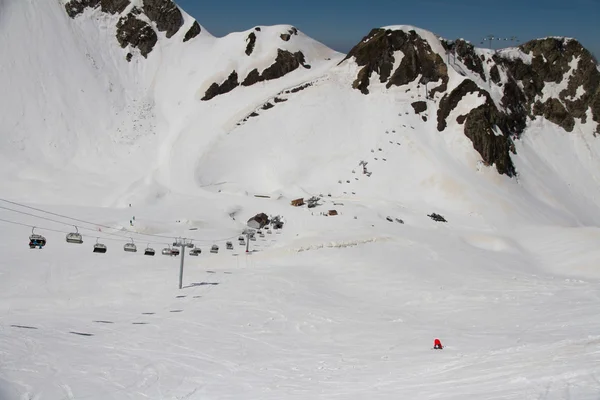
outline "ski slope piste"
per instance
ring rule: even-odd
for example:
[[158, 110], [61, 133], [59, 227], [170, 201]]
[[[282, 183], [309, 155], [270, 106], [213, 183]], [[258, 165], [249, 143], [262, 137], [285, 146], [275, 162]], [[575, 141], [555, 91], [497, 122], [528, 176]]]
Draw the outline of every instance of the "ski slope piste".
[[[0, 279], [0, 399], [399, 399], [597, 399], [600, 392], [600, 157], [600, 70], [590, 53], [573, 38], [547, 37], [500, 51], [478, 48], [463, 40], [450, 40], [407, 24], [373, 29], [347, 54], [339, 54], [290, 25], [260, 26], [218, 38], [169, 0], [4, 0], [0, 5], [0, 88]], [[257, 213], [281, 217], [281, 229], [266, 225], [247, 244], [237, 240]], [[178, 239], [195, 246], [197, 257], [186, 246], [182, 289], [178, 288], [180, 257], [171, 252]], [[302, 198], [305, 205], [293, 206], [291, 201]]]

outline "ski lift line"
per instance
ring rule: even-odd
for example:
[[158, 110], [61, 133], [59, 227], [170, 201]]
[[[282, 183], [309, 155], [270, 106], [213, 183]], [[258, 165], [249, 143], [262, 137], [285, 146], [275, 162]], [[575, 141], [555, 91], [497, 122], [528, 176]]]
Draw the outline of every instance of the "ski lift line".
[[[0, 222], [3, 222], [11, 224], [18, 225], [30, 228], [35, 228], [42, 231], [46, 231], [64, 234], [69, 233], [68, 231], [64, 230], [60, 230], [32, 225], [13, 221], [2, 219], [0, 217]], [[89, 238], [99, 238], [103, 240], [107, 240], [120, 242], [125, 243], [125, 242], [130, 243], [132, 239], [130, 238], [127, 240], [110, 238], [102, 236], [94, 235], [89, 235], [85, 234], [87, 235], [82, 235], [82, 237]], [[159, 242], [148, 242], [154, 244], [162, 244]]]
[[[124, 231], [121, 229], [97, 223], [79, 219], [56, 213], [33, 207], [22, 204], [1, 198], [0, 197], [0, 201], [15, 205], [36, 211], [59, 217], [82, 223], [95, 226], [113, 230], [118, 231]], [[172, 236], [167, 236], [152, 234], [141, 233], [135, 232], [135, 234], [140, 235], [172, 239]], [[59, 222], [65, 224], [67, 223], [61, 222]], [[0, 206], [0, 208], [5, 208], [3, 207]]]
[[[15, 205], [36, 211], [79, 222], [121, 232], [127, 232], [128, 234], [145, 236], [172, 240], [175, 237], [153, 234], [149, 234], [145, 233], [128, 231], [105, 225], [79, 219], [56, 213], [48, 211], [0, 198], [0, 201]], [[54, 220], [44, 217], [31, 214], [1, 206], [0, 208], [47, 220], [53, 222], [71, 226], [71, 224]], [[221, 239], [203, 239], [185, 238], [193, 242], [204, 243], [209, 243], [217, 241], [223, 241], [235, 238], [237, 235]], [[120, 235], [116, 233], [104, 232], [106, 234], [112, 235], [120, 237], [129, 238], [129, 236]], [[84, 229], [96, 231], [95, 229], [82, 227], [80, 228]], [[153, 242], [153, 244], [159, 244], [163, 242]]]
[[[10, 211], [40, 219], [64, 225], [73, 226], [68, 223], [37, 215], [17, 210], [2, 206], [0, 206], [0, 209], [4, 209]], [[128, 240], [126, 241], [131, 241], [131, 237], [124, 234], [120, 234], [108, 232], [103, 232], [104, 234], [123, 238]], [[81, 229], [90, 230], [88, 231], [99, 232], [95, 229], [83, 227], [80, 227]], [[127, 232], [131, 234], [135, 234], [137, 232], [121, 231], [123, 232]], [[65, 232], [68, 233], [70, 232]]]

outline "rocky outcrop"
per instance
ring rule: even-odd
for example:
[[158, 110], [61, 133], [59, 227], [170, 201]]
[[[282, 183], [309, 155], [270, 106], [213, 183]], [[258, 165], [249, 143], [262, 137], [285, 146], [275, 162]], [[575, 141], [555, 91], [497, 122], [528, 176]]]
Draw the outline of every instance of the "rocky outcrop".
[[219, 95], [227, 93], [239, 86], [237, 71], [233, 71], [229, 76], [224, 82], [220, 84], [214, 83], [209, 87], [204, 96], [201, 100], [206, 101], [211, 99]]
[[466, 114], [458, 117], [457, 122], [464, 125], [464, 134], [472, 141], [474, 149], [478, 151], [484, 161], [488, 165], [495, 165], [499, 173], [513, 176], [517, 173], [510, 157], [510, 153], [515, 152], [505, 115], [499, 111], [487, 91], [483, 90], [473, 81], [467, 79], [449, 94], [445, 95], [440, 102], [438, 113], [438, 130], [443, 131], [447, 126], [447, 118], [451, 112], [466, 95], [474, 93], [485, 98], [484, 104], [471, 110]]
[[250, 86], [262, 80], [260, 74], [257, 69], [253, 69], [246, 77], [242, 83], [243, 86]]
[[[129, 45], [140, 50], [141, 53], [146, 59], [158, 40], [157, 32], [165, 32], [166, 38], [171, 38], [183, 26], [184, 20], [181, 12], [172, 0], [141, 0], [141, 8], [133, 7], [126, 15], [122, 15], [131, 3], [130, 0], [71, 0], [65, 3], [65, 11], [71, 18], [75, 18], [89, 8], [94, 9], [100, 8], [101, 12], [113, 15], [121, 15], [116, 25], [117, 31], [116, 38], [123, 49]], [[200, 33], [201, 27], [196, 21], [188, 31], [183, 40], [185, 42], [189, 41]], [[127, 53], [126, 60], [131, 61], [133, 54]], [[146, 18], [151, 21], [152, 25], [147, 22]]]
[[261, 80], [270, 80], [277, 79], [297, 69], [301, 65], [306, 67], [304, 54], [301, 52], [292, 53], [285, 50], [278, 49], [278, 54], [274, 63], [266, 69], [265, 69], [261, 75]]
[[[523, 121], [519, 124], [523, 127], [527, 117], [543, 116], [549, 120], [561, 126], [567, 131], [572, 131], [576, 118], [585, 123], [587, 111], [591, 109], [593, 115], [596, 96], [600, 87], [600, 72], [592, 55], [576, 40], [560, 38], [548, 38], [528, 42], [518, 48], [532, 58], [529, 64], [519, 58], [515, 59], [505, 57], [501, 54], [494, 57], [495, 63], [506, 70], [507, 74], [514, 83], [505, 85], [503, 102], [511, 112], [516, 108]], [[557, 97], [549, 98], [543, 101], [544, 89], [547, 85], [556, 84], [564, 84], [567, 78], [566, 88], [559, 93]], [[600, 134], [600, 124], [595, 131]]]
[[418, 102], [414, 102], [410, 105], [413, 107], [415, 113], [418, 114], [419, 114], [427, 110], [427, 103], [424, 101], [416, 101]]
[[130, 0], [101, 0], [101, 10], [104, 12], [109, 13], [113, 15], [122, 13], [130, 3]]
[[[352, 48], [344, 60], [353, 58], [361, 68], [352, 86], [365, 94], [369, 93], [368, 87], [373, 73], [378, 73], [380, 83], [386, 83], [387, 89], [393, 85], [401, 86], [420, 78], [419, 82], [423, 84], [442, 81], [440, 85], [432, 89], [429, 93], [433, 95], [437, 92], [444, 92], [447, 87], [448, 78], [447, 67], [440, 55], [434, 52], [427, 41], [422, 38], [413, 30], [407, 32], [399, 30], [373, 29], [359, 44]], [[403, 57], [397, 69], [392, 71], [395, 61], [395, 54], [398, 50], [403, 53]]]
[[248, 35], [247, 42], [248, 42], [245, 50], [245, 54], [249, 56], [250, 56], [254, 49], [256, 41], [257, 38], [255, 33], [253, 32], [252, 32]]
[[484, 104], [470, 111], [466, 116], [464, 124], [464, 134], [472, 141], [474, 149], [478, 151], [484, 161], [488, 165], [495, 165], [498, 173], [511, 177], [516, 175], [516, 170], [510, 156], [511, 153], [515, 153], [514, 145], [508, 134], [502, 130], [503, 122], [503, 115], [497, 109], [489, 96]]
[[284, 33], [280, 35], [280, 37], [283, 41], [287, 41], [286, 42], [290, 40], [291, 36], [291, 35], [287, 33]]
[[190, 28], [186, 33], [184, 37], [183, 42], [186, 42], [196, 37], [197, 36], [201, 33], [201, 27], [197, 21], [194, 21], [193, 25]]
[[452, 53], [459, 60], [471, 71], [478, 75], [485, 81], [487, 81], [481, 57], [476, 54], [474, 46], [462, 39], [459, 39], [452, 42], [442, 41], [442, 44], [447, 51]]
[[[135, 16], [139, 14], [139, 10], [135, 9], [125, 16], [120, 18], [117, 24], [117, 39], [122, 48], [129, 46], [139, 49], [139, 50], [143, 57], [147, 58], [148, 55], [152, 50], [157, 42], [158, 38], [155, 32], [150, 25]], [[128, 61], [132, 59], [127, 55]]]
[[278, 48], [278, 54], [275, 62], [261, 73], [257, 69], [253, 69], [246, 77], [242, 83], [243, 86], [250, 86], [256, 83], [269, 80], [277, 79], [297, 69], [301, 65], [306, 68], [311, 68], [305, 61], [304, 54], [301, 52], [292, 53]]
[[171, 38], [183, 25], [184, 21], [180, 9], [170, 0], [143, 0], [143, 10], [150, 20], [156, 24], [157, 29], [161, 32], [166, 32], [166, 37]]
[[83, 12], [87, 8], [95, 8], [99, 6], [101, 0], [70, 0], [65, 5], [65, 9], [70, 18], [74, 18]]

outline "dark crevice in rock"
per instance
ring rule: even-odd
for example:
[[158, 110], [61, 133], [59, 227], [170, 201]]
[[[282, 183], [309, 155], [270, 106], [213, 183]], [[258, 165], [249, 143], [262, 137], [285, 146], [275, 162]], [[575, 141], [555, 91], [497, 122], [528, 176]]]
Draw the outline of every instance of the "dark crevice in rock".
[[233, 71], [225, 81], [221, 85], [214, 83], [209, 87], [204, 96], [201, 100], [206, 101], [211, 99], [219, 95], [227, 93], [239, 86], [238, 79], [238, 75], [236, 71]]
[[266, 103], [261, 107], [263, 110], [267, 110], [272, 108], [275, 106], [269, 102], [268, 102]]
[[196, 37], [197, 36], [201, 33], [201, 27], [197, 21], [194, 21], [193, 25], [190, 28], [186, 33], [184, 37], [183, 42], [186, 42]]
[[284, 33], [280, 35], [280, 37], [283, 41], [287, 41], [286, 42], [290, 40], [291, 36], [291, 35], [287, 33]]
[[490, 70], [490, 77], [493, 83], [498, 84], [501, 82], [498, 65], [494, 65]]
[[145, 22], [139, 19], [137, 19], [134, 13], [130, 13], [125, 16], [120, 18], [117, 24], [117, 31], [116, 38], [123, 49], [129, 45], [140, 50], [140, 52], [146, 59], [147, 56], [152, 50], [157, 42], [158, 38], [154, 30]]
[[183, 25], [184, 21], [182, 13], [176, 5], [170, 0], [144, 0], [144, 4], [143, 9], [148, 18], [156, 24], [157, 29], [161, 32], [166, 32], [166, 37], [169, 38], [179, 31], [179, 30]]
[[248, 42], [245, 50], [245, 54], [249, 56], [250, 56], [254, 49], [257, 37], [256, 36], [254, 32], [251, 32], [248, 36], [247, 40]]

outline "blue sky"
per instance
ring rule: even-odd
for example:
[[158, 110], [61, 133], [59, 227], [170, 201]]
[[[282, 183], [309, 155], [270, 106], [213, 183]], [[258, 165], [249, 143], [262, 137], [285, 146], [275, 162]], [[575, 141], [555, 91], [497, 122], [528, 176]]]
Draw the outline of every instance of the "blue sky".
[[600, 0], [571, 0], [567, 1], [551, 0], [500, 0], [496, 1], [474, 0], [370, 0], [321, 1], [315, 0], [267, 0], [225, 1], [175, 0], [177, 4], [194, 17], [213, 35], [220, 36], [236, 31], [243, 31], [258, 25], [291, 24], [310, 36], [341, 52], [346, 52], [374, 27], [399, 24], [409, 24], [430, 30], [449, 39], [464, 38], [480, 46], [481, 39], [490, 34], [501, 37], [516, 36], [522, 41], [548, 36], [562, 36], [575, 37], [600, 59]]

